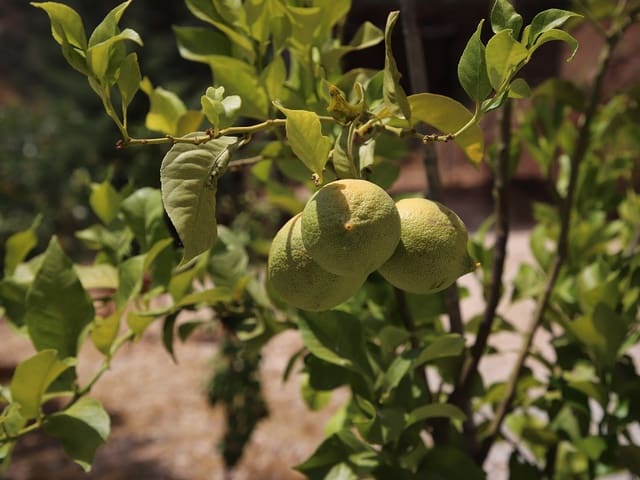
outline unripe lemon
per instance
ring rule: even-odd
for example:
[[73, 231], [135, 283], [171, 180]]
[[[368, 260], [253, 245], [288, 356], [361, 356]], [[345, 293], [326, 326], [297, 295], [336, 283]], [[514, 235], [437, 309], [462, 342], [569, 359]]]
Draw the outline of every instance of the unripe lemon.
[[396, 204], [401, 220], [401, 238], [396, 250], [389, 260], [380, 267], [379, 271], [386, 280], [397, 288], [413, 293], [424, 294], [437, 292], [448, 287], [459, 277], [474, 270], [475, 263], [468, 254], [467, 247], [468, 234], [462, 221], [452, 210], [436, 202], [421, 198], [400, 199]]
[[329, 183], [316, 192], [307, 203], [302, 213], [302, 236], [304, 244], [309, 253], [320, 266], [329, 272], [340, 275], [366, 275], [377, 269], [393, 254], [400, 237], [400, 218], [392, 198], [381, 188], [375, 184], [364, 180], [352, 179], [344, 179]]
[[298, 308], [311, 311], [318, 311], [327, 310], [345, 301], [355, 294], [364, 282], [367, 276], [359, 275], [339, 276], [325, 271], [313, 260], [304, 247], [301, 236], [301, 213], [289, 220], [274, 237], [270, 248], [268, 260], [268, 280], [276, 293], [288, 303]]

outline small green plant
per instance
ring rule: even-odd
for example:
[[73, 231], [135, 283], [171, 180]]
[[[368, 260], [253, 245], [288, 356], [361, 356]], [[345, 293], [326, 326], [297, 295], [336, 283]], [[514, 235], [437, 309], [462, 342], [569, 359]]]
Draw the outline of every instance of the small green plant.
[[[142, 74], [134, 47], [143, 43], [136, 31], [119, 26], [130, 1], [115, 7], [88, 36], [81, 17], [70, 7], [56, 2], [32, 3], [49, 16], [53, 36], [68, 63], [85, 77], [120, 134], [118, 149], [168, 145], [160, 167], [161, 189], [115, 189], [108, 181], [92, 185], [89, 203], [100, 222], [76, 234], [95, 253], [92, 265], [75, 265], [53, 236], [43, 254], [29, 256], [37, 244], [36, 226], [13, 235], [5, 244], [4, 276], [0, 282], [0, 304], [9, 323], [30, 337], [38, 353], [18, 365], [9, 386], [0, 387], [0, 459], [7, 466], [17, 440], [38, 428], [58, 439], [72, 458], [88, 471], [96, 448], [109, 437], [109, 417], [90, 391], [122, 346], [140, 337], [151, 323], [161, 318], [164, 344], [172, 355], [175, 334], [184, 339], [201, 325], [221, 321], [227, 334], [219, 378], [226, 376], [257, 392], [254, 376], [261, 345], [284, 329], [298, 329], [305, 344], [284, 375], [292, 375], [302, 359], [303, 395], [314, 409], [336, 388], [346, 386], [351, 395], [327, 426], [327, 438], [297, 469], [309, 478], [485, 478], [482, 466], [493, 446], [503, 441], [511, 447], [509, 468], [512, 478], [586, 478], [623, 469], [640, 474], [631, 426], [638, 420], [638, 375], [628, 351], [638, 341], [640, 203], [629, 176], [640, 140], [630, 120], [637, 116], [638, 91], [620, 92], [601, 104], [603, 84], [615, 47], [640, 14], [637, 2], [578, 2], [575, 12], [553, 9], [539, 12], [527, 26], [508, 0], [492, 2], [489, 40], [482, 20], [468, 42], [458, 63], [458, 77], [471, 102], [471, 109], [446, 96], [423, 92], [406, 95], [390, 42], [400, 12], [390, 12], [383, 32], [367, 21], [345, 45], [337, 36], [351, 2], [275, 0], [184, 0], [202, 26], [174, 27], [181, 56], [210, 66], [214, 80], [195, 109]], [[336, 258], [344, 242], [327, 240], [319, 218], [289, 188], [293, 184], [320, 189], [308, 206], [332, 185], [355, 182], [383, 192], [397, 176], [399, 151], [415, 139], [423, 143], [432, 201], [438, 201], [438, 166], [432, 143], [454, 141], [475, 165], [486, 159], [495, 179], [495, 213], [469, 240], [454, 214], [442, 208], [456, 235], [435, 250], [464, 264], [455, 274], [440, 275], [430, 294], [406, 293], [386, 262], [403, 240], [402, 219], [389, 251], [365, 251], [373, 263], [356, 270], [358, 290], [330, 302], [297, 303], [298, 294], [287, 298], [286, 281], [264, 282], [265, 259], [271, 235], [253, 227], [257, 218], [269, 216], [256, 201], [223, 227], [215, 222], [224, 200], [219, 193], [230, 173], [242, 168], [258, 187], [243, 193], [265, 198], [289, 217], [300, 218], [304, 261]], [[554, 202], [536, 205], [531, 247], [536, 263], [521, 265], [512, 286], [503, 282], [509, 226], [509, 182], [524, 147], [541, 166]], [[605, 40], [593, 86], [584, 91], [566, 81], [552, 79], [533, 91], [519, 73], [540, 47], [553, 40], [567, 43], [572, 58], [579, 46], [563, 25], [588, 20]], [[230, 430], [222, 450], [231, 467], [265, 408], [261, 401], [233, 403], [237, 393], [214, 380], [211, 400], [225, 402], [231, 418], [247, 420]], [[519, 333], [523, 342], [506, 380], [487, 385], [478, 369], [481, 360], [494, 353], [487, 340], [495, 329]], [[462, 322], [455, 278], [473, 267], [468, 254], [481, 265], [475, 270], [486, 304], [482, 315]], [[344, 54], [384, 42], [384, 69], [341, 71]], [[79, 345], [88, 340], [105, 356], [102, 365], [88, 382], [80, 384], [75, 373]], [[530, 327], [520, 331], [497, 311], [498, 303], [526, 300], [536, 301]], [[144, 125], [159, 137], [134, 137], [127, 112], [141, 90], [151, 105]], [[501, 114], [499, 138], [494, 148], [486, 148], [479, 120], [498, 108]], [[182, 320], [180, 312], [211, 305], [216, 313], [211, 322]], [[541, 328], [551, 335], [555, 359], [539, 353], [532, 339]], [[113, 313], [101, 316], [90, 293], [110, 291], [104, 300], [113, 303]], [[530, 97], [530, 105], [516, 122], [511, 114], [521, 98]], [[305, 269], [286, 273], [297, 282], [318, 277]], [[43, 413], [42, 404], [55, 397], [62, 405], [56, 412]], [[546, 372], [543, 379], [533, 374], [527, 362], [536, 360]], [[359, 229], [355, 215], [341, 224], [350, 233]], [[288, 256], [286, 242], [277, 235], [273, 248]], [[157, 308], [151, 300], [162, 294], [169, 298], [168, 306]], [[178, 246], [163, 219], [166, 211], [179, 240]], [[304, 239], [314, 222], [321, 226], [314, 240]], [[496, 241], [488, 247], [485, 236], [493, 226]], [[366, 203], [375, 197], [366, 188], [360, 192]], [[415, 21], [415, 12], [406, 11], [402, 21]], [[405, 210], [391, 201], [391, 213]]]

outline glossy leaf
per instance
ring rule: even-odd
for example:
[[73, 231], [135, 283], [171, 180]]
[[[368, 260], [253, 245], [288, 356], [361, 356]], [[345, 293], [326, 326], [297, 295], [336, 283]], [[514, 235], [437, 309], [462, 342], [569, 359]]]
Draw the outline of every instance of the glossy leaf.
[[36, 232], [42, 220], [42, 216], [38, 215], [33, 221], [30, 227], [26, 230], [11, 235], [6, 241], [5, 245], [4, 268], [4, 273], [5, 277], [11, 276], [15, 271], [17, 266], [24, 261], [27, 256], [36, 246], [38, 241]]
[[124, 12], [131, 2], [130, 0], [124, 2], [112, 9], [96, 27], [92, 33], [88, 43], [88, 47], [92, 47], [111, 38], [119, 33], [118, 24]]
[[46, 433], [59, 440], [65, 450], [87, 473], [90, 469], [96, 449], [106, 441], [110, 432], [110, 418], [100, 403], [96, 400], [89, 397], [82, 397], [65, 411], [51, 415], [43, 427]]
[[56, 237], [52, 237], [44, 256], [42, 263], [28, 292], [25, 320], [31, 340], [38, 351], [49, 349], [57, 350], [60, 358], [74, 357], [77, 355], [80, 337], [86, 326], [94, 319], [94, 310], [91, 300], [82, 286], [74, 269], [71, 261], [63, 252]]
[[18, 364], [11, 381], [10, 388], [12, 401], [20, 404], [20, 413], [22, 417], [28, 420], [39, 416], [44, 395], [49, 387], [60, 374], [76, 363], [71, 359], [60, 360], [55, 350], [45, 349]]
[[411, 121], [412, 110], [407, 99], [406, 93], [400, 84], [400, 76], [393, 54], [391, 46], [391, 35], [395, 24], [399, 16], [399, 11], [393, 11], [388, 14], [385, 30], [385, 60], [383, 86], [383, 95], [386, 105], [392, 108], [398, 108], [407, 121]]
[[529, 52], [525, 47], [512, 37], [511, 32], [506, 29], [495, 35], [488, 41], [485, 52], [488, 77], [491, 85], [496, 91], [500, 91], [506, 81], [523, 65], [529, 54]]
[[517, 39], [523, 24], [523, 19], [521, 15], [517, 13], [512, 4], [507, 0], [495, 0], [490, 15], [492, 29], [495, 34], [505, 30], [509, 30], [512, 32], [512, 36]]
[[217, 235], [215, 209], [218, 177], [226, 167], [232, 151], [237, 147], [237, 137], [221, 137], [201, 145], [183, 144], [175, 144], [164, 157], [160, 171], [163, 203], [168, 214], [184, 246], [182, 265], [212, 247]]
[[540, 41], [540, 36], [546, 32], [556, 29], [566, 23], [569, 19], [582, 16], [573, 12], [559, 9], [548, 9], [537, 14], [533, 19], [531, 23], [531, 28], [528, 37], [528, 42], [529, 46], [534, 45]]
[[481, 33], [484, 20], [479, 23], [475, 32], [469, 40], [461, 56], [458, 66], [458, 77], [461, 84], [466, 92], [473, 101], [479, 102], [485, 99], [491, 90], [491, 85], [488, 78], [485, 57], [485, 47], [481, 39]]
[[[429, 93], [422, 93], [409, 96], [408, 100], [411, 107], [413, 124], [423, 122], [432, 126], [444, 133], [453, 133], [468, 123], [474, 117], [465, 106], [448, 97]], [[474, 163], [479, 164], [483, 157], [484, 143], [482, 131], [478, 124], [474, 124], [464, 132], [456, 136], [454, 140], [464, 151], [469, 159]]]
[[328, 155], [331, 148], [331, 141], [329, 137], [323, 135], [320, 121], [317, 114], [313, 112], [302, 110], [291, 110], [278, 105], [278, 108], [287, 116], [286, 127], [286, 133], [289, 144], [295, 155], [305, 164], [318, 180], [318, 184], [322, 182], [324, 168], [328, 160]]

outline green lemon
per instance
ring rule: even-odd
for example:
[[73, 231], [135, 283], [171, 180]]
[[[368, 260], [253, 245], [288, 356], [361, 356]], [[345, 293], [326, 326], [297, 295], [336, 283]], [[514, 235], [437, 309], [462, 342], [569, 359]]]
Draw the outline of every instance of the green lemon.
[[367, 275], [378, 268], [393, 254], [400, 237], [400, 218], [392, 198], [381, 188], [375, 184], [364, 180], [352, 179], [344, 179], [329, 183], [316, 192], [307, 203], [302, 213], [302, 239], [309, 253], [320, 266], [329, 272], [340, 275]]
[[355, 294], [365, 281], [366, 276], [361, 274], [345, 276], [336, 275], [326, 271], [319, 266], [307, 252], [301, 238], [301, 213], [289, 220], [274, 237], [270, 248], [268, 260], [268, 281], [275, 292], [286, 302], [298, 308], [311, 311], [317, 311], [328, 310], [345, 301]]
[[401, 220], [401, 239], [394, 254], [379, 269], [380, 274], [390, 283], [400, 289], [413, 293], [424, 294], [433, 293], [447, 288], [459, 277], [474, 270], [475, 263], [468, 254], [467, 247], [468, 234], [462, 221], [453, 211], [439, 203], [421, 198], [400, 199], [396, 204]]

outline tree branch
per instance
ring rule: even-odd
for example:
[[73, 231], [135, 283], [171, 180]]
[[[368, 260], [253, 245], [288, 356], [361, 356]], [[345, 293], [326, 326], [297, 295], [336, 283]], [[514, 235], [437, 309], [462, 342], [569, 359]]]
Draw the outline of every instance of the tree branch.
[[570, 175], [566, 197], [560, 207], [560, 231], [557, 244], [557, 252], [543, 291], [536, 305], [531, 325], [525, 337], [514, 367], [506, 384], [506, 390], [502, 400], [496, 410], [495, 415], [487, 430], [487, 434], [478, 455], [477, 461], [482, 462], [488, 454], [491, 447], [498, 437], [503, 422], [511, 406], [520, 374], [529, 353], [535, 334], [542, 323], [554, 288], [561, 269], [568, 257], [569, 251], [569, 236], [573, 206], [576, 192], [579, 169], [589, 148], [591, 129], [591, 124], [595, 116], [603, 85], [604, 79], [612, 58], [612, 52], [631, 21], [627, 20], [621, 24], [617, 25], [609, 35], [598, 60], [597, 73], [585, 112], [579, 120], [579, 133], [571, 159], [570, 166]]

